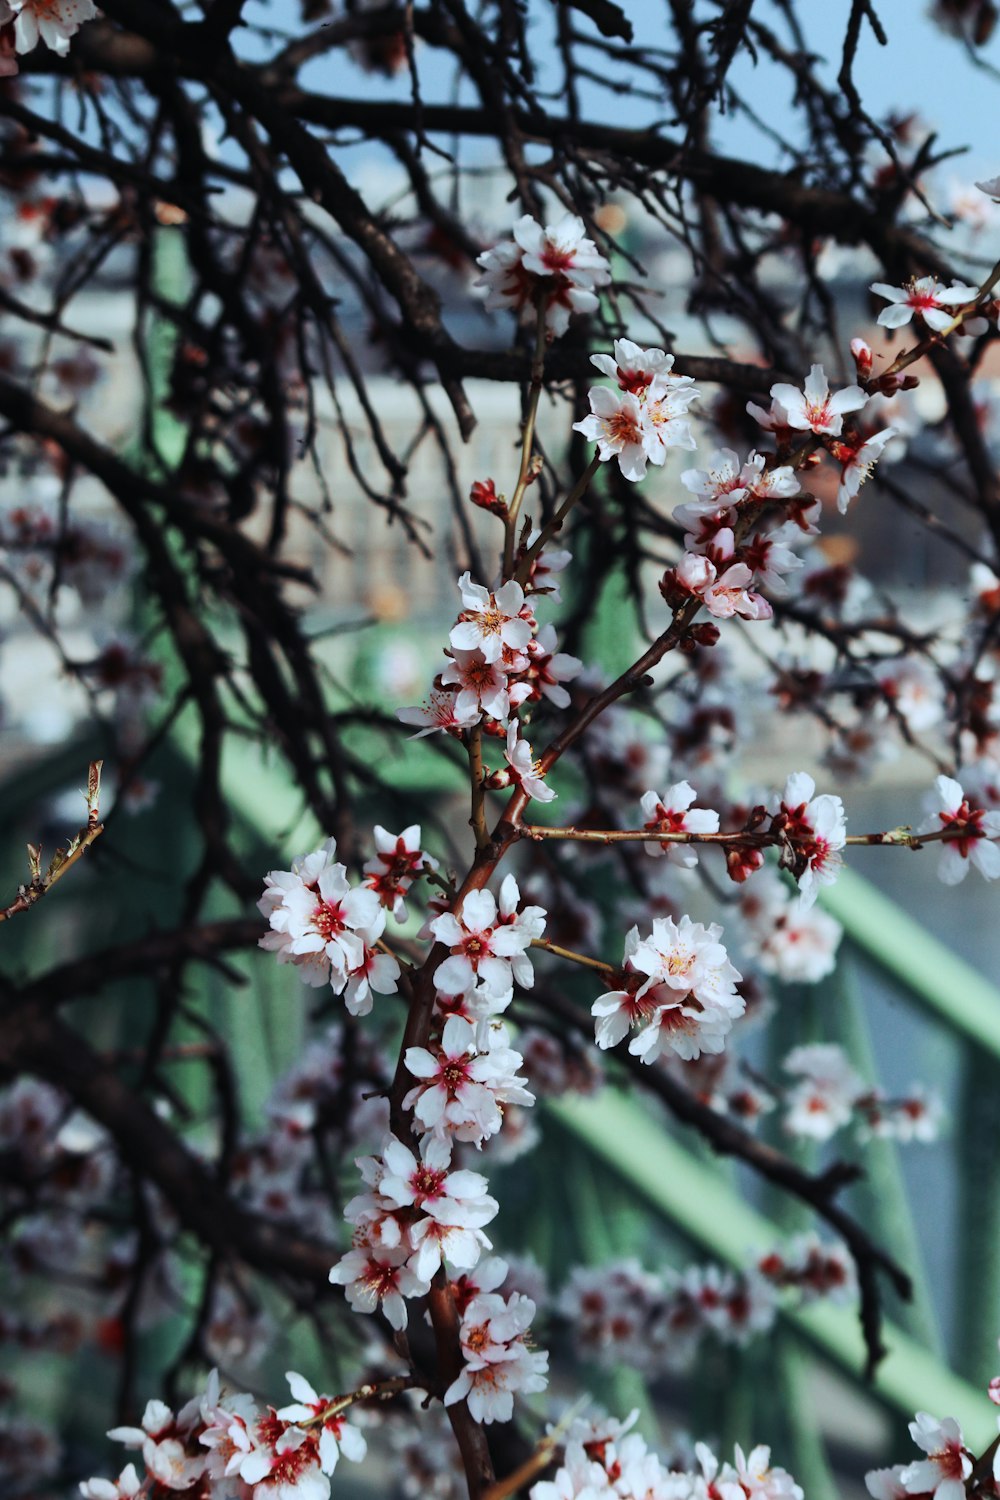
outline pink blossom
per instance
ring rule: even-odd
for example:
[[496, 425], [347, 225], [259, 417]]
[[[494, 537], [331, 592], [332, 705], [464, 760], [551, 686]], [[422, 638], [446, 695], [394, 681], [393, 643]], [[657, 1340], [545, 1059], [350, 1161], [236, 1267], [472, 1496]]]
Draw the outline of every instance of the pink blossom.
[[954, 321], [956, 309], [977, 302], [979, 294], [977, 288], [958, 283], [946, 288], [931, 276], [913, 279], [902, 288], [882, 283], [872, 283], [870, 290], [888, 301], [889, 305], [882, 309], [877, 320], [880, 325], [895, 329], [908, 324], [915, 313], [919, 313], [928, 327], [937, 332], [942, 332]]
[[368, 1245], [363, 1229], [354, 1248], [342, 1257], [330, 1271], [329, 1278], [332, 1283], [343, 1285], [350, 1305], [356, 1313], [370, 1314], [380, 1309], [393, 1328], [400, 1330], [407, 1326], [406, 1298], [423, 1296], [429, 1289], [429, 1282], [421, 1280], [406, 1263], [410, 1253], [408, 1247], [375, 1247]]
[[842, 1049], [834, 1044], [812, 1044], [794, 1048], [784, 1059], [784, 1069], [801, 1080], [786, 1095], [784, 1128], [792, 1135], [822, 1141], [827, 1140], [839, 1129], [851, 1121], [856, 1101], [866, 1093], [866, 1086], [850, 1064]]
[[129, 1463], [121, 1472], [117, 1481], [113, 1481], [100, 1478], [92, 1478], [80, 1483], [79, 1488], [84, 1500], [133, 1500], [139, 1493], [144, 1483], [140, 1480], [134, 1464]]
[[[366, 1455], [367, 1443], [359, 1429], [351, 1425], [342, 1413], [338, 1415], [326, 1415], [319, 1428], [318, 1454], [323, 1474], [332, 1475], [341, 1453], [353, 1462], [360, 1462]], [[290, 1370], [286, 1375], [294, 1402], [276, 1412], [278, 1418], [292, 1423], [313, 1422], [324, 1413], [332, 1403], [333, 1398], [319, 1395], [304, 1377]]]
[[685, 553], [674, 570], [674, 576], [678, 584], [686, 591], [694, 595], [704, 595], [705, 591], [716, 582], [716, 569], [713, 563], [705, 556], [690, 551]]
[[[664, 798], [654, 791], [647, 791], [640, 800], [644, 819], [643, 828], [651, 832], [690, 833], [718, 832], [720, 815], [712, 809], [691, 808], [698, 794], [687, 781], [681, 781], [668, 788]], [[678, 842], [650, 843], [643, 845], [648, 855], [655, 856], [666, 856], [673, 862], [685, 868], [693, 868], [699, 859], [695, 845]]]
[[1000, 812], [982, 810], [971, 805], [959, 782], [941, 774], [935, 780], [935, 791], [924, 800], [929, 815], [917, 830], [922, 834], [945, 831], [938, 868], [939, 877], [945, 884], [954, 885], [964, 880], [971, 863], [988, 881], [1000, 877], [1000, 846], [994, 841], [1000, 838]]
[[568, 214], [555, 224], [544, 227], [525, 214], [513, 228], [513, 240], [502, 242], [477, 258], [483, 273], [476, 284], [485, 288], [487, 308], [508, 308], [519, 313], [541, 296], [546, 304], [546, 327], [551, 338], [566, 333], [572, 312], [594, 312], [599, 305], [595, 290], [610, 281], [610, 266], [586, 234], [582, 219]]
[[404, 1065], [417, 1082], [403, 1099], [404, 1108], [411, 1109], [424, 1131], [447, 1134], [479, 1144], [498, 1132], [502, 1123], [501, 1103], [534, 1104], [534, 1098], [516, 1072], [522, 1061], [520, 1054], [502, 1045], [480, 1052], [476, 1046], [476, 1029], [472, 1022], [454, 1015], [445, 1023], [440, 1044], [436, 1049], [410, 1047], [404, 1054]]
[[774, 531], [768, 532], [758, 531], [744, 543], [740, 557], [752, 571], [755, 585], [766, 588], [770, 593], [781, 596], [788, 592], [787, 575], [804, 567], [802, 561], [785, 543], [793, 537], [795, 529], [791, 522]]
[[537, 702], [542, 696], [559, 708], [568, 707], [571, 701], [569, 693], [561, 684], [575, 677], [580, 671], [583, 665], [580, 659], [567, 653], [556, 651], [556, 633], [553, 626], [545, 625], [528, 645], [529, 666], [526, 677], [531, 686], [531, 699]]
[[841, 477], [837, 498], [838, 509], [842, 514], [846, 512], [852, 499], [856, 496], [861, 486], [871, 474], [885, 446], [896, 434], [896, 429], [891, 426], [869, 437], [858, 447], [843, 443], [834, 444], [831, 451], [841, 465]]
[[399, 835], [392, 834], [380, 825], [375, 825], [373, 832], [376, 854], [363, 865], [363, 872], [367, 878], [366, 885], [376, 892], [382, 905], [390, 911], [397, 922], [406, 922], [407, 914], [404, 898], [415, 880], [422, 874], [438, 870], [438, 861], [421, 849], [421, 830], [419, 825], [410, 825]]
[[70, 39], [84, 23], [99, 15], [93, 0], [4, 0], [8, 8], [15, 16], [16, 49], [18, 53], [27, 53], [34, 49], [40, 40], [62, 57], [68, 55]]
[[321, 1468], [318, 1443], [314, 1435], [281, 1419], [274, 1411], [257, 1421], [253, 1431], [254, 1448], [241, 1464], [238, 1473], [245, 1484], [251, 1485], [258, 1500], [328, 1500], [330, 1493], [329, 1480]]
[[514, 782], [534, 800], [544, 803], [553, 800], [557, 794], [544, 780], [544, 775], [535, 759], [529, 742], [521, 736], [519, 723], [513, 719], [508, 726], [504, 753]]
[[450, 644], [464, 651], [481, 651], [485, 662], [496, 662], [502, 657], [504, 646], [517, 652], [526, 646], [532, 635], [532, 622], [522, 617], [525, 593], [515, 580], [506, 581], [495, 593], [471, 581], [471, 575], [466, 571], [459, 580], [463, 604], [463, 616], [453, 628], [449, 637]]
[[478, 700], [463, 699], [461, 712], [458, 707], [458, 695], [456, 690], [433, 689], [425, 705], [417, 707], [407, 707], [397, 710], [397, 717], [405, 724], [419, 726], [413, 738], [419, 738], [440, 730], [456, 734], [478, 722], [481, 716]]
[[658, 348], [644, 349], [627, 339], [616, 339], [614, 343], [614, 357], [603, 354], [591, 355], [591, 363], [604, 374], [616, 380], [621, 390], [636, 395], [643, 394], [658, 376], [670, 374], [673, 364], [673, 356]]
[[820, 435], [839, 436], [842, 430], [844, 414], [865, 407], [869, 398], [860, 386], [854, 385], [846, 387], [832, 395], [822, 366], [814, 363], [805, 382], [803, 391], [789, 384], [779, 383], [771, 387], [771, 395], [785, 410], [788, 426], [797, 430], [808, 430]]
[[819, 886], [833, 883], [842, 864], [841, 850], [846, 841], [846, 819], [841, 799], [831, 793], [815, 797], [815, 782], [807, 773], [795, 773], [788, 778], [780, 800], [774, 798], [772, 829], [778, 831], [791, 846], [790, 862], [797, 877], [803, 905], [808, 907], [815, 901]]
[[935, 1500], [962, 1500], [965, 1495], [965, 1483], [972, 1471], [972, 1459], [965, 1447], [960, 1426], [954, 1418], [936, 1419], [928, 1413], [919, 1412], [908, 1428], [913, 1440], [928, 1456], [926, 1460], [914, 1462], [905, 1468], [900, 1477], [908, 1495], [933, 1495]]
[[617, 457], [622, 476], [635, 482], [645, 477], [647, 463], [663, 464], [666, 452], [661, 445], [651, 446], [642, 408], [636, 396], [627, 391], [620, 394], [605, 387], [597, 386], [589, 390], [590, 415], [573, 424], [573, 429], [597, 444], [599, 458], [603, 463]]
[[544, 930], [544, 911], [538, 907], [528, 907], [519, 915], [516, 908], [519, 895], [515, 879], [508, 875], [502, 884], [500, 908], [490, 890], [473, 890], [465, 896], [458, 911], [445, 913], [430, 923], [430, 930], [438, 941], [451, 948], [451, 956], [435, 969], [434, 984], [445, 994], [463, 994], [478, 980], [493, 996], [500, 996], [510, 989], [514, 980], [528, 988], [533, 983], [533, 969], [525, 954], [532, 940]]
[[[488, 661], [480, 649], [469, 650], [454, 648], [451, 660], [441, 675], [442, 685], [454, 684], [458, 689], [454, 712], [456, 720], [466, 726], [479, 722], [484, 714], [501, 722], [507, 722], [511, 707], [508, 675], [501, 661]], [[531, 690], [526, 688], [525, 695]]]
[[485, 1422], [510, 1421], [513, 1411], [513, 1395], [517, 1392], [531, 1393], [546, 1389], [548, 1354], [528, 1349], [526, 1335], [535, 1311], [535, 1303], [530, 1299], [514, 1291], [505, 1299], [496, 1293], [475, 1297], [467, 1307], [461, 1320], [460, 1339], [465, 1365], [445, 1394], [444, 1402], [447, 1407], [464, 1398], [474, 1419]]
[[702, 595], [706, 608], [715, 618], [730, 618], [737, 615], [747, 619], [758, 620], [769, 619], [772, 614], [771, 606], [762, 596], [752, 591], [749, 586], [753, 581], [753, 575], [746, 563], [739, 562], [733, 564], [706, 587]]

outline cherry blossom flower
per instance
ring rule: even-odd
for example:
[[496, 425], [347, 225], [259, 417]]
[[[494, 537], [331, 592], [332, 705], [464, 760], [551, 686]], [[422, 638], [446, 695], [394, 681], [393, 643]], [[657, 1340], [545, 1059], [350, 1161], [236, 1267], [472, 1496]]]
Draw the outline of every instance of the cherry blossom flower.
[[597, 1046], [603, 1050], [616, 1046], [628, 1033], [632, 1026], [643, 1020], [648, 1020], [655, 1010], [655, 1002], [638, 993], [644, 986], [644, 976], [634, 967], [633, 958], [640, 944], [639, 927], [634, 925], [625, 936], [623, 973], [634, 977], [630, 987], [602, 994], [592, 1005], [591, 1014], [596, 1018], [595, 1037]]
[[[7, 9], [15, 16], [15, 36], [17, 53], [31, 52], [40, 40], [62, 57], [68, 55], [70, 39], [84, 23], [96, 17], [99, 11], [92, 0], [6, 0]], [[0, 24], [7, 17], [0, 17]]]
[[963, 881], [971, 864], [989, 881], [1000, 877], [1000, 846], [994, 841], [1000, 838], [1000, 812], [983, 810], [972, 806], [959, 781], [940, 774], [935, 780], [935, 790], [925, 798], [925, 808], [929, 815], [917, 830], [922, 834], [945, 831], [941, 854], [937, 869], [939, 878], [946, 884], [953, 885]]
[[613, 357], [605, 354], [591, 355], [591, 363], [604, 374], [616, 380], [621, 390], [636, 395], [644, 393], [658, 376], [668, 375], [672, 370], [673, 356], [658, 348], [645, 349], [627, 339], [615, 339]]
[[667, 448], [695, 449], [697, 444], [687, 419], [687, 412], [693, 401], [700, 399], [701, 393], [695, 386], [692, 377], [666, 375], [658, 377], [646, 391], [645, 420], [651, 436], [646, 440], [651, 462], [662, 463]]
[[821, 365], [813, 364], [802, 391], [790, 384], [778, 383], [771, 387], [772, 398], [779, 402], [786, 415], [786, 425], [797, 430], [808, 430], [820, 435], [840, 436], [844, 415], [865, 406], [869, 398], [862, 388], [856, 385], [848, 386], [831, 395], [827, 378]]
[[532, 635], [532, 622], [522, 617], [524, 594], [520, 585], [512, 579], [505, 583], [494, 593], [471, 581], [471, 573], [465, 572], [458, 581], [463, 603], [463, 616], [450, 632], [449, 641], [455, 647], [465, 651], [481, 651], [484, 660], [492, 663], [502, 658], [504, 647], [517, 652], [526, 646]]
[[735, 615], [752, 620], [765, 620], [771, 618], [773, 612], [769, 602], [749, 587], [753, 581], [753, 573], [744, 561], [733, 564], [722, 574], [711, 581], [701, 594], [707, 610], [717, 618], [731, 618]]
[[529, 742], [521, 736], [519, 723], [513, 719], [508, 725], [504, 755], [509, 766], [512, 780], [524, 790], [534, 800], [544, 803], [553, 800], [557, 794], [544, 780], [544, 773], [535, 759]]
[[859, 1139], [890, 1139], [901, 1143], [920, 1142], [931, 1142], [937, 1139], [944, 1114], [944, 1107], [940, 1096], [918, 1084], [912, 1084], [904, 1094], [891, 1100], [878, 1091], [872, 1091], [855, 1103], [859, 1119]]
[[602, 463], [616, 457], [623, 477], [631, 481], [644, 479], [648, 461], [661, 465], [665, 459], [665, 451], [661, 444], [651, 450], [642, 408], [637, 397], [628, 391], [620, 394], [606, 387], [598, 386], [589, 390], [590, 414], [573, 425], [573, 429], [598, 445], [598, 455]]
[[200, 1405], [200, 1415], [205, 1425], [198, 1437], [199, 1444], [208, 1450], [206, 1457], [206, 1473], [212, 1479], [228, 1478], [238, 1473], [244, 1461], [254, 1449], [252, 1429], [259, 1416], [258, 1410], [250, 1397], [245, 1395], [221, 1395], [217, 1371], [212, 1370]]
[[773, 801], [772, 830], [779, 831], [791, 846], [791, 862], [797, 878], [803, 904], [808, 907], [815, 901], [819, 886], [833, 883], [842, 864], [841, 850], [846, 841], [846, 820], [841, 799], [831, 793], [814, 797], [815, 783], [807, 773], [795, 773], [788, 777], [782, 797]]
[[972, 1471], [972, 1459], [965, 1447], [960, 1426], [954, 1418], [939, 1420], [927, 1413], [917, 1412], [915, 1421], [909, 1424], [909, 1431], [916, 1445], [928, 1455], [927, 1459], [909, 1464], [900, 1476], [907, 1493], [913, 1495], [932, 1495], [935, 1500], [964, 1500], [965, 1483]]
[[84, 1500], [133, 1500], [139, 1493], [143, 1484], [139, 1477], [134, 1464], [129, 1463], [121, 1472], [117, 1481], [100, 1478], [94, 1478], [81, 1482], [79, 1488]]
[[758, 531], [743, 544], [740, 557], [752, 571], [755, 586], [763, 587], [775, 595], [781, 596], [789, 592], [785, 575], [797, 571], [803, 567], [802, 560], [785, 544], [794, 537], [796, 529], [793, 523], [788, 523], [774, 531], [768, 532]]
[[804, 1494], [803, 1490], [784, 1469], [770, 1467], [770, 1447], [758, 1445], [745, 1457], [740, 1446], [736, 1445], [734, 1454], [735, 1460], [735, 1471], [741, 1493], [749, 1500], [803, 1500]]
[[732, 528], [736, 523], [737, 513], [734, 507], [724, 505], [708, 497], [675, 506], [673, 517], [675, 522], [685, 528], [684, 546], [690, 551], [704, 554], [715, 547], [719, 533], [726, 529], [732, 537]]
[[205, 1471], [207, 1457], [193, 1455], [188, 1452], [185, 1440], [186, 1435], [181, 1417], [176, 1417], [171, 1409], [158, 1399], [152, 1399], [146, 1404], [139, 1428], [125, 1426], [112, 1428], [108, 1433], [109, 1438], [122, 1443], [127, 1447], [140, 1448], [148, 1474], [159, 1484], [171, 1490], [184, 1490], [197, 1481]]
[[407, 1263], [410, 1252], [408, 1247], [376, 1247], [369, 1245], [362, 1229], [355, 1247], [341, 1258], [330, 1271], [329, 1278], [332, 1283], [343, 1285], [350, 1305], [356, 1313], [371, 1314], [380, 1309], [392, 1327], [400, 1331], [407, 1326], [407, 1310], [405, 1298], [423, 1296], [429, 1289], [429, 1282], [421, 1280]]
[[[503, 723], [508, 720], [513, 700], [509, 691], [508, 675], [501, 661], [488, 662], [482, 651], [454, 648], [451, 660], [441, 675], [442, 685], [454, 684], [458, 689], [454, 711], [456, 719], [465, 726], [479, 722], [484, 714]], [[525, 684], [522, 698], [530, 695], [530, 689]]]
[[522, 1061], [520, 1054], [503, 1045], [476, 1052], [476, 1027], [470, 1022], [455, 1015], [446, 1021], [438, 1050], [411, 1046], [404, 1052], [404, 1065], [417, 1082], [403, 1099], [404, 1108], [412, 1108], [416, 1119], [424, 1130], [441, 1134], [448, 1133], [477, 1144], [497, 1133], [502, 1123], [501, 1102], [531, 1106], [535, 1100], [517, 1073]]
[[930, 728], [942, 720], [945, 711], [940, 677], [923, 658], [902, 656], [879, 663], [873, 667], [873, 674], [884, 694], [890, 699], [910, 730], [918, 733]]
[[471, 701], [465, 698], [460, 712], [458, 705], [458, 693], [454, 690], [447, 691], [435, 688], [431, 693], [426, 703], [421, 706], [407, 707], [397, 710], [397, 716], [404, 724], [420, 726], [411, 738], [420, 738], [440, 730], [456, 734], [478, 722], [481, 716], [478, 699]]
[[343, 993], [346, 1008], [351, 1015], [362, 1016], [371, 1013], [374, 993], [389, 995], [397, 993], [400, 968], [398, 960], [391, 954], [381, 951], [377, 946], [385, 926], [386, 914], [383, 908], [373, 923], [356, 929], [356, 934], [363, 944], [362, 957], [358, 963], [349, 968]]
[[[711, 809], [691, 808], [698, 794], [687, 781], [681, 781], [668, 788], [664, 798], [654, 791], [647, 791], [640, 800], [644, 819], [643, 828], [651, 832], [692, 833], [718, 832], [719, 826], [719, 814]], [[693, 868], [697, 863], [697, 850], [694, 845], [679, 843], [651, 843], [644, 844], [647, 854], [655, 857], [666, 856], [680, 867]]]
[[804, 1305], [826, 1297], [835, 1303], [846, 1304], [853, 1300], [857, 1289], [853, 1261], [844, 1247], [823, 1242], [814, 1232], [798, 1236], [787, 1246], [773, 1249], [757, 1259], [757, 1272], [776, 1288], [796, 1291]]
[[[617, 456], [622, 476], [633, 481], [643, 479], [648, 461], [658, 466], [664, 464], [668, 447], [694, 448], [696, 444], [685, 415], [692, 402], [701, 396], [691, 378], [671, 375], [673, 359], [661, 350], [642, 350], [631, 344], [634, 355], [620, 349], [619, 341], [614, 362], [607, 356], [591, 356], [598, 367], [618, 378], [619, 390], [593, 386], [589, 393], [591, 414], [574, 424], [574, 429], [598, 444], [598, 456], [603, 463]], [[624, 370], [618, 360], [619, 353], [629, 361]], [[650, 373], [654, 365], [658, 373]]]
[[896, 434], [896, 429], [890, 426], [869, 437], [858, 446], [841, 442], [832, 443], [830, 451], [841, 465], [841, 477], [837, 497], [838, 510], [844, 515], [862, 485], [870, 476], [886, 445]]
[[318, 1443], [313, 1434], [283, 1420], [273, 1411], [255, 1424], [253, 1451], [242, 1461], [238, 1473], [243, 1482], [253, 1487], [254, 1494], [262, 1500], [329, 1500], [330, 1490], [329, 1480], [321, 1468]]
[[554, 225], [543, 227], [526, 214], [514, 225], [512, 241], [504, 241], [477, 258], [483, 273], [475, 285], [486, 288], [486, 308], [508, 308], [520, 313], [539, 296], [545, 298], [547, 331], [552, 338], [566, 333], [572, 312], [594, 312], [599, 304], [594, 290], [610, 282], [610, 266], [586, 234], [583, 220], [568, 214]]
[[866, 1093], [866, 1087], [840, 1047], [833, 1044], [813, 1044], [793, 1048], [783, 1062], [783, 1069], [802, 1080], [786, 1093], [784, 1128], [789, 1134], [821, 1141], [827, 1140], [839, 1129], [851, 1121], [856, 1101]]
[[773, 432], [778, 435], [789, 433], [790, 429], [787, 412], [779, 400], [775, 399], [772, 388], [772, 398], [770, 407], [766, 410], [754, 402], [747, 402], [746, 411], [757, 423], [763, 430]]
[[745, 1010], [745, 1002], [734, 986], [742, 977], [729, 961], [725, 947], [719, 941], [723, 929], [715, 923], [707, 928], [684, 915], [678, 925], [670, 918], [654, 919], [651, 937], [638, 944], [630, 959], [634, 968], [648, 977], [635, 998], [656, 1002], [650, 1020], [629, 1044], [629, 1051], [650, 1064], [667, 1048], [690, 1060], [703, 1052], [720, 1053], [733, 1023]]
[[373, 834], [376, 854], [364, 864], [363, 869], [368, 887], [375, 891], [382, 905], [390, 911], [397, 922], [406, 922], [407, 914], [404, 898], [414, 882], [420, 875], [438, 870], [438, 861], [421, 849], [421, 828], [415, 824], [408, 827], [399, 835], [392, 834], [380, 825], [374, 825]]
[[969, 584], [974, 596], [976, 607], [983, 612], [989, 614], [1000, 612], [1000, 578], [985, 563], [972, 563], [969, 575]]
[[411, 1151], [393, 1137], [383, 1150], [384, 1173], [379, 1184], [379, 1194], [396, 1207], [414, 1207], [428, 1218], [415, 1222], [410, 1234], [417, 1251], [411, 1265], [421, 1279], [430, 1280], [445, 1255], [453, 1265], [467, 1269], [477, 1264], [482, 1248], [492, 1248], [481, 1230], [495, 1217], [500, 1205], [486, 1193], [488, 1182], [481, 1174], [465, 1170], [450, 1170], [452, 1148], [450, 1140], [435, 1136], [425, 1136], [421, 1143], [419, 1164]]
[[919, 313], [928, 327], [937, 332], [943, 332], [954, 321], [956, 309], [977, 301], [979, 294], [977, 288], [958, 283], [946, 288], [931, 276], [913, 279], [903, 287], [894, 287], [884, 283], [873, 283], [869, 289], [889, 303], [879, 314], [877, 321], [880, 325], [891, 328], [901, 327], [909, 323], [915, 313]]
[[579, 658], [556, 650], [556, 633], [553, 626], [545, 625], [528, 645], [529, 664], [527, 678], [531, 686], [531, 696], [534, 701], [544, 697], [559, 708], [568, 707], [571, 701], [570, 694], [561, 684], [577, 676], [583, 664]]
[[901, 1477], [905, 1471], [905, 1465], [897, 1465], [890, 1468], [868, 1471], [865, 1475], [865, 1485], [873, 1500], [904, 1500], [908, 1493]]
[[[333, 1475], [341, 1453], [352, 1462], [360, 1462], [366, 1455], [367, 1443], [359, 1429], [351, 1425], [342, 1413], [337, 1415], [326, 1415], [319, 1428], [318, 1454], [323, 1474]], [[333, 1398], [319, 1395], [305, 1378], [290, 1370], [286, 1375], [294, 1402], [278, 1410], [276, 1414], [278, 1418], [292, 1423], [313, 1422], [324, 1413], [331, 1404]]]
[[444, 1404], [448, 1406], [466, 1398], [474, 1420], [485, 1422], [510, 1421], [513, 1411], [513, 1395], [518, 1392], [531, 1393], [546, 1389], [548, 1357], [545, 1351], [529, 1350], [526, 1335], [535, 1311], [535, 1304], [531, 1299], [515, 1292], [505, 1299], [496, 1293], [475, 1297], [466, 1308], [460, 1327], [460, 1341], [465, 1363], [459, 1375], [445, 1393]]
[[[437, 940], [451, 948], [451, 956], [434, 970], [435, 987], [447, 994], [463, 994], [478, 981], [493, 995], [500, 996], [510, 989], [515, 978], [527, 988], [533, 983], [533, 972], [527, 957], [515, 969], [515, 961], [525, 955], [532, 939], [544, 930], [544, 912], [538, 907], [526, 908], [520, 921], [509, 903], [512, 894], [515, 904], [518, 898], [516, 881], [508, 875], [501, 888], [501, 908], [490, 890], [471, 891], [464, 897], [459, 911], [446, 913], [430, 922], [430, 930]], [[536, 929], [540, 917], [542, 926]]]
[[[565, 570], [572, 560], [572, 553], [565, 549], [554, 549], [549, 547], [544, 549], [532, 562], [530, 572], [524, 586], [526, 595], [542, 594], [554, 603], [561, 603], [560, 585], [555, 576]], [[525, 548], [529, 549], [537, 542], [541, 535], [540, 528], [533, 528], [529, 533], [524, 544]]]
[[800, 897], [793, 898], [776, 873], [768, 867], [753, 876], [741, 901], [745, 945], [764, 973], [775, 976], [786, 983], [816, 983], [833, 971], [843, 930], [834, 917], [819, 908], [807, 906]]
[[265, 891], [257, 907], [268, 918], [272, 933], [260, 943], [276, 951], [281, 962], [315, 961], [328, 977], [336, 993], [342, 993], [348, 982], [348, 975], [365, 961], [365, 945], [359, 930], [386, 920], [374, 890], [349, 887], [344, 864], [335, 863], [336, 843], [332, 839], [321, 849], [293, 864], [292, 871], [271, 871], [265, 878]]
[[705, 590], [716, 582], [716, 568], [708, 558], [698, 553], [689, 551], [685, 553], [673, 571], [673, 577], [682, 590], [693, 595], [704, 595]]

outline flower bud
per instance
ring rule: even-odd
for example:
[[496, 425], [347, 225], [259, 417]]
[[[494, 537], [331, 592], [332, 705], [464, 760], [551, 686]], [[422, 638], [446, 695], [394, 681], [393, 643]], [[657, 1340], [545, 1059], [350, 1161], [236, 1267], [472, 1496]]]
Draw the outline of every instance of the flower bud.
[[498, 516], [502, 519], [506, 519], [508, 515], [508, 508], [504, 499], [496, 493], [495, 484], [491, 478], [484, 481], [477, 481], [472, 484], [469, 497], [473, 504]]
[[869, 345], [862, 338], [856, 338], [851, 341], [850, 347], [859, 381], [867, 380], [871, 374], [873, 365], [873, 354]]

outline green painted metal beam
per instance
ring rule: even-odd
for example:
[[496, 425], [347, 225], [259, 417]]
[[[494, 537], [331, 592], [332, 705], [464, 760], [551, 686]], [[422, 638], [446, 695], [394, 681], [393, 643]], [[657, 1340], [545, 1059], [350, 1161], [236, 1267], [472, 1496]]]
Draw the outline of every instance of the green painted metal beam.
[[850, 939], [864, 954], [901, 984], [922, 1006], [950, 1028], [1000, 1059], [1000, 989], [931, 934], [875, 886], [852, 870], [842, 871], [835, 885], [823, 889], [822, 905], [842, 923]]
[[[771, 1247], [776, 1237], [775, 1227], [734, 1192], [722, 1176], [667, 1133], [635, 1097], [607, 1087], [596, 1097], [567, 1096], [546, 1102], [547, 1112], [614, 1170], [655, 1209], [721, 1261], [742, 1268], [753, 1253]], [[884, 1337], [889, 1353], [880, 1365], [872, 1387], [877, 1397], [909, 1418], [919, 1409], [957, 1417], [972, 1447], [982, 1449], [995, 1437], [995, 1415], [985, 1394], [944, 1367], [928, 1350], [893, 1324], [885, 1327]], [[816, 1348], [857, 1381], [864, 1367], [864, 1344], [855, 1310], [820, 1302], [789, 1310], [783, 1315]]]

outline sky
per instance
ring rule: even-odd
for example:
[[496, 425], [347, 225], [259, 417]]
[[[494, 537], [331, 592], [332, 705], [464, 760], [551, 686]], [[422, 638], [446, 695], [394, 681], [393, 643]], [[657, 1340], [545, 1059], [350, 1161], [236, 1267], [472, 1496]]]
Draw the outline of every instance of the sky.
[[[917, 110], [930, 126], [939, 130], [942, 145], [970, 148], [953, 170], [969, 179], [1000, 173], [1000, 134], [995, 123], [1000, 113], [1000, 30], [978, 55], [999, 72], [996, 78], [973, 64], [961, 42], [945, 35], [928, 16], [929, 0], [875, 0], [876, 9], [888, 35], [889, 47], [880, 47], [867, 24], [863, 26], [854, 72], [863, 99], [876, 117]], [[733, 82], [780, 133], [793, 132], [796, 123], [785, 73], [765, 61], [756, 67], [747, 56], [740, 56], [730, 69]], [[303, 78], [315, 89], [344, 96], [408, 100], [411, 88], [406, 74], [391, 81], [363, 74], [338, 52], [314, 62]], [[827, 81], [835, 87], [851, 0], [798, 0], [796, 9], [811, 49], [826, 60]], [[731, 154], [755, 154], [763, 165], [781, 165], [781, 150], [736, 115], [718, 121], [715, 144]], [[561, 69], [552, 40], [552, 0], [527, 0], [541, 66], [541, 83], [548, 83], [556, 96], [552, 112], [560, 112]], [[654, 107], [641, 101], [615, 99], [595, 89], [583, 94], [584, 113], [625, 125], [647, 124]], [[623, 7], [635, 27], [637, 44], [664, 45], [665, 0], [623, 0]], [[417, 51], [423, 96], [430, 101], [452, 98], [453, 72], [440, 53], [423, 46]], [[753, 13], [783, 35], [785, 30], [774, 0], [756, 0]], [[461, 102], [475, 102], [475, 93], [466, 81], [458, 86]], [[580, 30], [597, 33], [579, 12], [576, 18]], [[272, 7], [259, 4], [256, 15], [275, 17]], [[696, 9], [710, 15], [715, 9], [696, 0]]]

